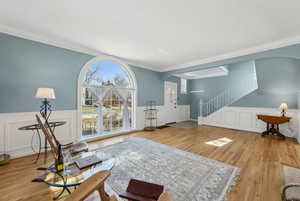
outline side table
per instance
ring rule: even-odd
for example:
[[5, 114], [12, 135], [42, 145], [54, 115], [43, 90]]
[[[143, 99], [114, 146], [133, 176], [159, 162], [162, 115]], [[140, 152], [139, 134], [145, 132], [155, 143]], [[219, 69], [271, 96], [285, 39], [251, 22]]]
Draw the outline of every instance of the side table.
[[[37, 157], [34, 163], [38, 163], [37, 162], [39, 159], [42, 149], [41, 136], [40, 131], [39, 133], [40, 128], [38, 124], [31, 124], [33, 125], [29, 125], [22, 127], [18, 128], [18, 130], [31, 131], [33, 132], [33, 135], [37, 134], [38, 136], [39, 145], [39, 149]], [[57, 121], [53, 122], [49, 122], [47, 127], [49, 128], [50, 127], [53, 131], [54, 133], [55, 128], [66, 124], [66, 121]], [[47, 151], [48, 147], [46, 137], [45, 138], [44, 150], [45, 152], [44, 162], [46, 165], [47, 155]]]
[[[270, 135], [277, 136], [283, 139], [285, 139], [285, 137], [284, 135], [280, 133], [279, 128], [279, 124], [281, 124], [289, 122], [291, 118], [290, 117], [280, 116], [262, 115], [257, 115], [257, 118], [263, 121], [267, 124], [267, 130], [262, 133], [262, 137], [264, 137], [266, 135]], [[271, 124], [271, 128], [270, 126]]]

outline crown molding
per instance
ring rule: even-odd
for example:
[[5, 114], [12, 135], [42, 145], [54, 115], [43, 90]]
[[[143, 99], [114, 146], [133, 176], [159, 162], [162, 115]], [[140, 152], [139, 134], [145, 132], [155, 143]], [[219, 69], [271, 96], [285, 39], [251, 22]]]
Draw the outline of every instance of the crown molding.
[[196, 60], [178, 65], [170, 66], [164, 69], [164, 71], [169, 71], [183, 69], [189, 67], [215, 62], [242, 56], [258, 53], [274, 49], [285, 47], [292, 45], [299, 44], [300, 42], [300, 36], [296, 36], [296, 37], [276, 41], [271, 43], [267, 43], [262, 45], [250, 48], [240, 50], [216, 56], [203, 59]]
[[100, 53], [96, 51], [82, 46], [80, 46], [71, 42], [68, 42], [64, 40], [52, 39], [45, 37], [42, 36], [38, 34], [36, 34], [32, 32], [17, 29], [2, 25], [0, 25], [0, 32], [10, 35], [11, 35], [25, 39], [34, 41], [50, 45], [57, 47], [66, 49], [86, 54], [93, 56], [95, 56], [99, 54]]
[[46, 37], [29, 31], [21, 30], [6, 26], [0, 24], [0, 32], [22, 38], [62, 48], [78, 52], [87, 54], [93, 56], [98, 56], [100, 55], [113, 57], [118, 59], [130, 65], [147, 69], [158, 72], [165, 72], [169, 71], [182, 69], [190, 67], [209, 63], [228, 59], [257, 53], [265, 51], [293, 45], [300, 43], [300, 36], [284, 39], [254, 47], [240, 50], [208, 58], [195, 60], [193, 61], [171, 66], [167, 66], [162, 69], [159, 67], [152, 66], [152, 67], [143, 64], [139, 62], [137, 62], [120, 57], [104, 53], [87, 47], [83, 45], [78, 44], [68, 41], [60, 39]]
[[154, 71], [161, 72], [160, 70], [154, 67], [152, 67], [146, 66], [140, 63], [131, 61], [120, 57], [103, 53], [103, 52], [92, 49], [79, 44], [74, 43], [69, 41], [59, 39], [52, 37], [52, 38], [41, 36], [43, 35], [33, 33], [33, 32], [17, 29], [8, 26], [2, 25], [0, 23], [0, 33], [2, 33], [14, 36], [25, 39], [34, 41], [53, 46], [66, 49], [73, 51], [82, 53], [87, 54], [93, 56], [107, 56], [116, 58], [130, 65], [147, 69]]

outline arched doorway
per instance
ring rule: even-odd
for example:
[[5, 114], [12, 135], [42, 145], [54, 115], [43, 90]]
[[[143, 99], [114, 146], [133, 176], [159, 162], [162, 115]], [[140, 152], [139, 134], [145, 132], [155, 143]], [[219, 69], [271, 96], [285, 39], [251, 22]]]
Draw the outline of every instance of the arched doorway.
[[135, 129], [136, 103], [136, 91], [137, 89], [135, 75], [128, 66], [120, 61], [110, 57], [96, 57], [87, 63], [81, 70], [78, 82], [78, 109], [79, 113], [78, 117], [80, 137], [87, 138], [91, 138], [117, 134], [122, 132], [126, 132]]

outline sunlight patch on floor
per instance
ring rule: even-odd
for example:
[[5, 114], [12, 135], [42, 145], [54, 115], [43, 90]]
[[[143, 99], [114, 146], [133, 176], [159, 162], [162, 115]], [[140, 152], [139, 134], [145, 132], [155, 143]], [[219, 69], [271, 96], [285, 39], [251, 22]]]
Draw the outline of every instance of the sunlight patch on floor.
[[205, 142], [206, 144], [220, 147], [225, 145], [233, 141], [234, 140], [232, 140], [228, 138], [224, 137], [225, 138], [219, 138], [219, 139], [206, 142]]

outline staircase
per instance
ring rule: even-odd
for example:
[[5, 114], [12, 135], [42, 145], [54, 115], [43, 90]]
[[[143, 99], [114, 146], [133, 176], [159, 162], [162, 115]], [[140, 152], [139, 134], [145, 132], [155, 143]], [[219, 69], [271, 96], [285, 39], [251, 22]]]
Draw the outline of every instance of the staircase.
[[198, 116], [202, 117], [206, 117], [222, 108], [226, 106], [228, 106], [235, 102], [241, 98], [258, 89], [258, 87], [256, 79], [246, 81], [238, 86], [233, 87], [227, 89], [215, 96], [209, 99], [207, 102], [203, 103], [200, 100], [199, 105], [200, 107]]
[[200, 112], [199, 116], [205, 117], [222, 108], [231, 104], [235, 101], [233, 98], [231, 89], [226, 89], [221, 93], [214, 97], [208, 100], [207, 102], [203, 103], [200, 102]]

